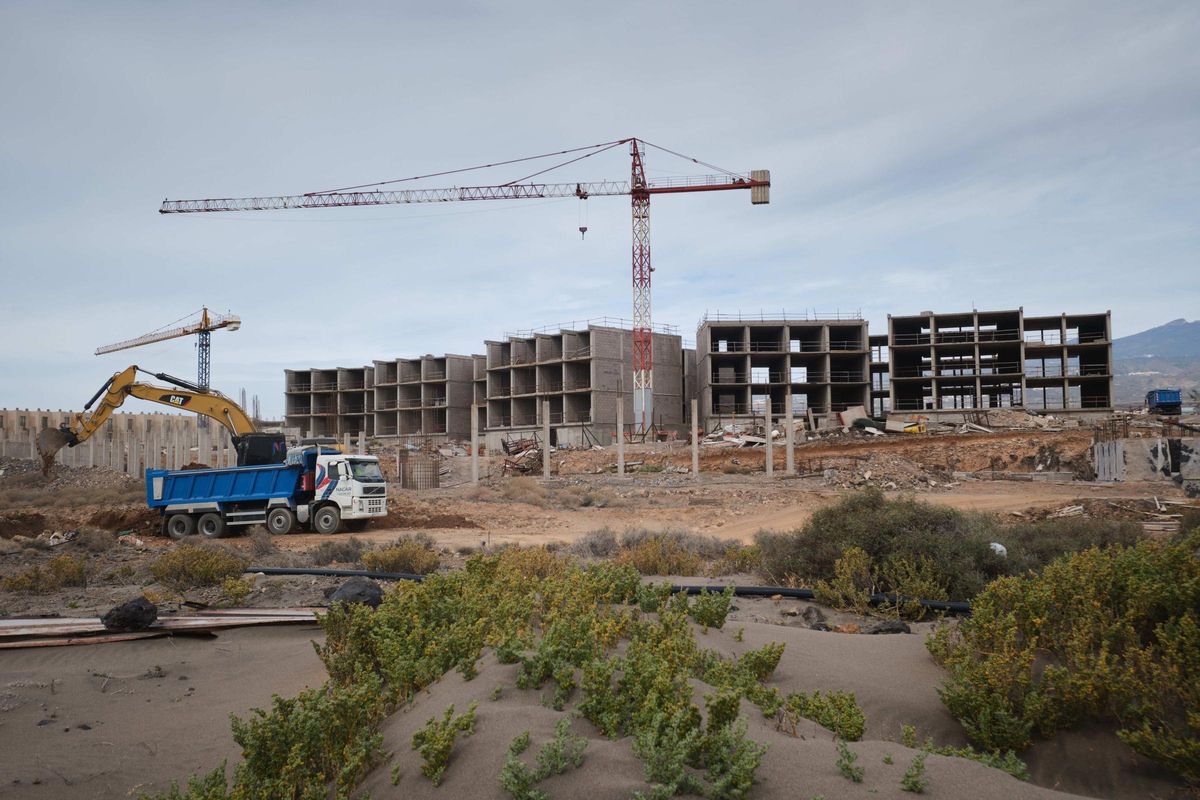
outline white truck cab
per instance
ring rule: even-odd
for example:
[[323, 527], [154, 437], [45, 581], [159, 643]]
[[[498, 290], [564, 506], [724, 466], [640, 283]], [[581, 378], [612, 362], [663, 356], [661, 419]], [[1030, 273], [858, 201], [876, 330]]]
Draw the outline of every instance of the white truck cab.
[[333, 533], [344, 527], [350, 530], [362, 530], [370, 519], [387, 516], [387, 484], [376, 456], [341, 453], [333, 448], [321, 447], [302, 447], [289, 450], [288, 461], [305, 465], [301, 488], [308, 502], [297, 503], [296, 514], [298, 522], [309, 525], [318, 533]]

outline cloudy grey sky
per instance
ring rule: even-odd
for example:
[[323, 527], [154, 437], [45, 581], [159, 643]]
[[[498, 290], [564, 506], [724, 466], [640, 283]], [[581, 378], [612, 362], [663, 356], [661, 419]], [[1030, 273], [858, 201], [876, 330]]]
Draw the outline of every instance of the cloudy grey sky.
[[[587, 240], [580, 241], [576, 200], [365, 208], [230, 215], [158, 215], [161, 199], [301, 193], [638, 136], [734, 170], [769, 168], [774, 182], [771, 205], [752, 207], [743, 192], [660, 197], [652, 203], [656, 321], [678, 325], [689, 339], [704, 311], [860, 310], [877, 330], [891, 313], [1023, 306], [1030, 314], [1111, 309], [1118, 336], [1200, 313], [1200, 5], [1194, 2], [654, 3], [473, 2], [285, 3], [3, 2], [0, 12], [0, 406], [79, 407], [109, 374], [129, 364], [194, 376], [194, 344], [188, 339], [95, 358], [94, 347], [144, 333], [206, 305], [242, 315], [243, 330], [214, 334], [214, 385], [232, 394], [241, 386], [261, 396], [265, 412], [281, 413], [284, 367], [330, 366], [432, 352], [474, 352], [506, 331], [595, 316], [630, 317], [628, 200], [618, 197], [589, 200]], [[628, 154], [614, 151], [557, 172], [563, 181], [627, 177]], [[651, 177], [696, 173], [696, 166], [650, 151]], [[523, 175], [511, 170], [479, 179], [491, 183]]]

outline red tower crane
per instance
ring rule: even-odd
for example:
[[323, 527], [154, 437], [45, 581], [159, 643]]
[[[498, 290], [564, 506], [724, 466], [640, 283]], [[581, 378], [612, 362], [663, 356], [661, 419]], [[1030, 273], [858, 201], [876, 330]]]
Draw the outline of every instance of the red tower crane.
[[[644, 432], [652, 422], [653, 385], [652, 378], [653, 357], [651, 302], [651, 260], [649, 210], [651, 195], [742, 189], [751, 189], [751, 203], [756, 205], [769, 203], [770, 172], [764, 169], [737, 174], [634, 137], [605, 143], [490, 164], [299, 195], [162, 201], [161, 214], [277, 210], [481, 200], [525, 199], [629, 195], [632, 202], [632, 362], [635, 424]], [[445, 188], [379, 189], [387, 185], [583, 152], [569, 160], [502, 184]], [[632, 160], [630, 180], [562, 183], [536, 183], [529, 180], [553, 170], [628, 143]], [[650, 180], [646, 179], [644, 162], [646, 145], [721, 173]]]

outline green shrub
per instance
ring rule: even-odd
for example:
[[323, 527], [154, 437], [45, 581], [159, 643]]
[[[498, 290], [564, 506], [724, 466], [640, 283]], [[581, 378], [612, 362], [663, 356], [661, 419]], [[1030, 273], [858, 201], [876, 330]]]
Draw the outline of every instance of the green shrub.
[[928, 784], [925, 772], [925, 761], [928, 754], [923, 752], [916, 756], [907, 769], [901, 780], [902, 791], [916, 793], [923, 793]]
[[1200, 778], [1200, 642], [1196, 610], [1200, 605], [1200, 561], [1195, 555], [1200, 539], [1199, 533], [1172, 544], [1144, 542], [1135, 547], [1095, 548], [1056, 560], [1039, 574], [997, 580], [974, 600], [972, 616], [955, 628], [943, 627], [927, 642], [931, 653], [949, 670], [949, 677], [939, 692], [951, 713], [959, 719], [972, 742], [987, 750], [1022, 749], [1035, 735], [1047, 736], [1088, 719], [1116, 722], [1119, 736], [1134, 748], [1196, 782]]
[[930, 613], [919, 601], [924, 600], [948, 600], [947, 579], [937, 568], [932, 559], [922, 555], [914, 559], [892, 555], [874, 572], [878, 591], [894, 596], [894, 601], [881, 604], [878, 608], [884, 613], [889, 613], [903, 619], [922, 620]]
[[222, 583], [222, 591], [232, 604], [236, 606], [244, 601], [251, 591], [253, 587], [253, 581], [244, 578], [228, 577]]
[[240, 576], [250, 561], [217, 546], [202, 546], [190, 544], [180, 544], [162, 555], [150, 565], [150, 571], [157, 581], [176, 591], [183, 591], [187, 589], [218, 585], [228, 578]]
[[500, 774], [500, 786], [516, 800], [548, 800], [548, 795], [535, 787], [537, 783], [553, 775], [561, 774], [569, 769], [581, 766], [587, 743], [586, 738], [570, 735], [570, 717], [564, 717], [556, 724], [554, 737], [542, 747], [535, 760], [536, 766], [532, 770], [520, 757], [530, 746], [530, 737], [528, 731], [518, 735], [510, 745], [505, 763]]
[[844, 741], [839, 739], [837, 743], [838, 758], [836, 764], [842, 776], [856, 783], [861, 783], [864, 776], [864, 768], [856, 765], [858, 756], [850, 750]]
[[834, 608], [848, 610], [864, 615], [869, 608], [871, 596], [874, 592], [873, 569], [870, 556], [859, 547], [850, 547], [834, 563], [834, 579], [830, 583], [820, 579], [813, 584], [814, 596], [817, 602]]
[[248, 720], [233, 719], [233, 738], [242, 749], [244, 761], [236, 767], [234, 774], [235, 798], [327, 797], [329, 783], [343, 796], [360, 780], [378, 754], [383, 739], [377, 728], [385, 709], [378, 703], [382, 685], [378, 677], [362, 674], [354, 684], [306, 690], [292, 700], [274, 697], [270, 711], [254, 710]]
[[[1021, 575], [1031, 569], [1039, 569], [1061, 555], [1092, 547], [1119, 544], [1130, 545], [1142, 539], [1137, 523], [1078, 518], [1012, 523], [987, 514], [968, 512], [920, 502], [912, 498], [888, 499], [881, 491], [871, 488], [843, 497], [839, 502], [817, 511], [802, 529], [788, 533], [761, 532], [756, 538], [762, 557], [761, 573], [768, 582], [782, 584], [799, 579], [833, 581], [836, 561], [851, 547], [860, 548], [880, 570], [874, 576], [881, 590], [930, 600], [921, 593], [944, 591], [949, 597], [966, 600], [976, 595], [991, 580], [1006, 575]], [[1001, 542], [1008, 550], [1006, 559], [991, 552], [990, 542]], [[909, 565], [898, 570], [896, 559], [906, 560]], [[908, 589], [902, 592], [897, 582], [908, 582]]]
[[860, 741], [865, 729], [865, 717], [853, 693], [834, 690], [823, 695], [819, 690], [810, 695], [803, 693], [789, 693], [784, 700], [783, 709], [786, 713], [794, 717], [808, 719], [835, 733], [839, 737], [848, 741]]
[[[737, 697], [745, 696], [765, 709], [778, 704], [778, 692], [762, 684], [780, 658], [782, 645], [767, 646], [735, 660], [722, 660], [698, 648], [686, 595], [664, 596], [654, 617], [645, 617], [629, 604], [638, 596], [639, 578], [633, 568], [604, 564], [581, 568], [541, 549], [512, 549], [496, 555], [472, 557], [461, 571], [429, 574], [423, 582], [398, 584], [375, 610], [359, 605], [336, 604], [321, 619], [326, 639], [315, 647], [330, 676], [325, 685], [290, 700], [276, 699], [271, 711], [256, 711], [248, 722], [235, 721], [235, 737], [244, 751], [228, 792], [212, 790], [207, 778], [189, 785], [188, 800], [295, 798], [348, 797], [379, 755], [379, 721], [454, 668], [470, 676], [484, 648], [494, 648], [498, 658], [519, 664], [525, 685], [553, 682], [560, 701], [580, 690], [579, 710], [611, 736], [628, 735], [644, 741], [648, 760], [679, 750], [678, 741], [695, 742], [682, 748], [686, 779], [708, 796], [739, 800], [753, 781], [763, 748], [746, 739], [744, 724], [734, 718]], [[579, 762], [584, 740], [570, 736], [566, 719], [531, 767], [519, 757], [526, 746], [516, 741], [500, 777], [506, 791], [516, 798], [544, 797], [536, 785], [540, 777]], [[710, 673], [717, 691], [707, 727], [693, 701], [693, 681]], [[453, 715], [417, 745], [428, 744], [436, 768]]]
[[412, 748], [420, 753], [423, 763], [421, 770], [423, 775], [435, 786], [439, 785], [446, 769], [458, 733], [473, 735], [477, 703], [472, 703], [466, 714], [454, 717], [454, 705], [448, 706], [441, 721], [432, 716], [423, 728], [415, 733], [412, 739]]
[[690, 606], [689, 613], [696, 622], [705, 628], [722, 628], [731, 607], [734, 594], [734, 586], [729, 586], [720, 592], [714, 592], [703, 591], [696, 596]]
[[413, 539], [400, 539], [388, 547], [377, 551], [367, 551], [362, 556], [362, 561], [368, 570], [383, 572], [417, 574], [424, 575], [435, 571], [440, 565], [439, 555], [428, 543]]
[[906, 747], [944, 756], [968, 759], [1005, 772], [1022, 781], [1026, 781], [1030, 778], [1027, 766], [1012, 750], [983, 752], [975, 750], [971, 745], [960, 747], [942, 746], [936, 745], [932, 739], [927, 737], [924, 743], [918, 744], [916, 728], [907, 724], [902, 726], [901, 741]]

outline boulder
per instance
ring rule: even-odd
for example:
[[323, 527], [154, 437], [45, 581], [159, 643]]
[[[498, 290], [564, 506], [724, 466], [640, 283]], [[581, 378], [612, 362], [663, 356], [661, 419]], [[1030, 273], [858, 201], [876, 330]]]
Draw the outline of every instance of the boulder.
[[357, 603], [368, 605], [374, 608], [379, 606], [383, 598], [383, 592], [380, 586], [372, 579], [360, 576], [356, 576], [349, 579], [339, 587], [330, 597], [330, 602]]
[[144, 597], [140, 596], [110, 610], [100, 619], [106, 630], [125, 632], [146, 630], [157, 618], [157, 606]]
[[805, 609], [801, 615], [804, 620], [810, 627], [815, 629], [817, 625], [824, 625], [826, 620], [822, 611], [817, 606], [810, 606]]
[[860, 633], [867, 634], [907, 634], [912, 632], [908, 624], [900, 620], [885, 620], [863, 629]]

